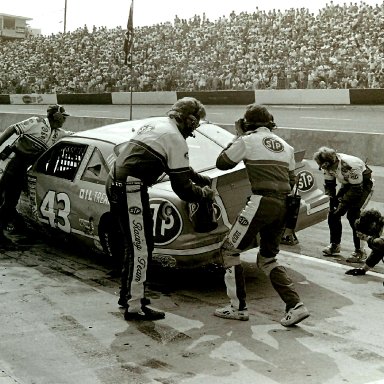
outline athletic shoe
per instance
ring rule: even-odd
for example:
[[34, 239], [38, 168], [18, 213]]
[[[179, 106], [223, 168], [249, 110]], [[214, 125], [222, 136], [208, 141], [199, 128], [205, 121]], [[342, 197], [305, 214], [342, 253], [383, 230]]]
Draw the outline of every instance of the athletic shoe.
[[137, 312], [129, 312], [127, 308], [124, 314], [124, 319], [128, 321], [151, 321], [160, 320], [165, 318], [165, 313], [161, 311], [157, 311], [148, 307], [144, 306], [143, 305], [142, 309]]
[[302, 302], [301, 302], [297, 304], [293, 308], [289, 309], [286, 313], [283, 319], [281, 319], [281, 324], [286, 327], [292, 326], [300, 322], [311, 315], [310, 314], [309, 312]]
[[222, 308], [220, 308], [215, 310], [214, 315], [218, 317], [229, 319], [245, 321], [249, 320], [249, 316], [248, 311], [246, 308], [242, 310], [238, 310], [236, 309], [230, 305], [227, 306]]
[[356, 263], [364, 263], [367, 258], [367, 255], [365, 250], [363, 249], [355, 249], [355, 251], [350, 255], [352, 256], [346, 259], [347, 262]]
[[340, 254], [340, 244], [336, 244], [332, 243], [331, 244], [324, 248], [323, 251], [322, 251], [325, 256], [331, 256]]

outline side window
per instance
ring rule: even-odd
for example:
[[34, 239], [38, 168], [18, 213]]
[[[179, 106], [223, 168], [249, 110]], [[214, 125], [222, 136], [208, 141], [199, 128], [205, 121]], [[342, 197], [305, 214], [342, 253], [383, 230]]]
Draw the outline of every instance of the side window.
[[92, 154], [88, 163], [85, 168], [83, 175], [81, 176], [81, 180], [82, 180], [99, 184], [105, 184], [109, 170], [107, 165], [99, 149], [95, 148]]
[[79, 144], [60, 142], [48, 150], [38, 161], [35, 168], [36, 171], [45, 174], [73, 181], [88, 146]]

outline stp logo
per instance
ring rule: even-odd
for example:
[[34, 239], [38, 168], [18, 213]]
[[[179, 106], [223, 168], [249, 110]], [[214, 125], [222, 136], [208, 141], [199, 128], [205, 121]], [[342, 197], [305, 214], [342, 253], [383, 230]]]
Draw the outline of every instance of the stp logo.
[[142, 212], [141, 208], [137, 207], [130, 207], [128, 211], [129, 213], [133, 215], [137, 215], [141, 213]]
[[[150, 206], [153, 219], [153, 231], [155, 246], [159, 246], [166, 245], [171, 243], [179, 236], [181, 232], [183, 227], [183, 223], [182, 218], [180, 213], [176, 207], [173, 203], [165, 199], [159, 198], [150, 199]], [[167, 215], [162, 214], [162, 208], [166, 203], [167, 209]]]
[[248, 220], [245, 217], [241, 216], [238, 219], [239, 223], [244, 226], [248, 226], [249, 224]]
[[308, 171], [304, 170], [297, 174], [297, 178], [298, 180], [297, 184], [298, 188], [299, 191], [306, 192], [312, 189], [313, 188], [315, 179], [312, 173]]
[[278, 140], [272, 137], [265, 137], [263, 140], [263, 145], [269, 150], [273, 152], [282, 152], [284, 149], [284, 147], [282, 143]]

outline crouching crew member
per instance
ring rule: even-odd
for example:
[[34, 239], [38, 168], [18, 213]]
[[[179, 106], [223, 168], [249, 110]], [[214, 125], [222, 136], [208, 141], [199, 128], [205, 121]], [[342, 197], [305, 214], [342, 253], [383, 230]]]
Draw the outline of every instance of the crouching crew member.
[[384, 225], [384, 218], [379, 211], [372, 209], [361, 211], [360, 218], [356, 220], [355, 225], [357, 236], [362, 240], [366, 241], [368, 246], [371, 250], [371, 252], [362, 268], [356, 268], [348, 270], [346, 274], [355, 276], [364, 275], [384, 258], [384, 238], [382, 237]]
[[[330, 208], [328, 216], [328, 222], [330, 233], [330, 245], [323, 249], [324, 256], [332, 256], [340, 253], [340, 246], [342, 234], [342, 226], [341, 217], [346, 214], [353, 233], [353, 241], [355, 250], [347, 260], [349, 262], [363, 263], [366, 258], [366, 253], [356, 232], [355, 225], [355, 221], [359, 218], [361, 208], [368, 202], [372, 192], [373, 185], [371, 169], [358, 157], [340, 153], [336, 153], [334, 149], [323, 146], [314, 154], [314, 159], [323, 171], [325, 183], [325, 193], [330, 196]], [[340, 182], [340, 188], [336, 191], [337, 186], [336, 181]]]
[[154, 244], [153, 233], [153, 224], [149, 201], [148, 188], [153, 185], [164, 172], [169, 175], [171, 186], [180, 199], [189, 202], [199, 202], [205, 199], [213, 199], [215, 193], [208, 187], [211, 183], [210, 178], [198, 174], [189, 166], [188, 147], [186, 140], [198, 126], [200, 121], [206, 114], [204, 106], [197, 99], [186, 97], [177, 101], [165, 117], [160, 117], [155, 121], [147, 123], [138, 129], [134, 137], [123, 147], [107, 180], [106, 187], [107, 193], [111, 206], [111, 213], [118, 221], [123, 238], [124, 259], [122, 272], [119, 304], [126, 307], [124, 316], [126, 320], [157, 320], [165, 317], [164, 312], [155, 310], [147, 306], [148, 301], [145, 297], [145, 284], [148, 265], [151, 261]]
[[291, 192], [296, 180], [294, 172], [295, 166], [294, 149], [283, 140], [272, 132], [276, 125], [272, 116], [266, 108], [252, 103], [246, 108], [244, 119], [240, 119], [236, 124], [238, 136], [219, 156], [216, 164], [218, 168], [224, 170], [234, 168], [241, 160], [245, 163], [252, 190], [252, 194], [224, 240], [221, 249], [221, 253], [226, 270], [225, 275], [225, 284], [230, 301], [230, 305], [216, 310], [214, 314], [219, 317], [228, 319], [245, 320], [249, 318], [246, 302], [246, 295], [243, 270], [240, 260], [240, 252], [257, 246], [256, 236], [260, 234], [259, 245], [259, 251], [257, 255], [257, 266], [269, 277], [273, 287], [285, 303], [285, 315], [281, 320], [282, 326], [290, 326], [298, 323], [309, 316], [309, 312], [301, 301], [292, 281], [288, 276], [286, 270], [276, 259], [282, 235], [285, 229], [287, 210], [286, 199]]

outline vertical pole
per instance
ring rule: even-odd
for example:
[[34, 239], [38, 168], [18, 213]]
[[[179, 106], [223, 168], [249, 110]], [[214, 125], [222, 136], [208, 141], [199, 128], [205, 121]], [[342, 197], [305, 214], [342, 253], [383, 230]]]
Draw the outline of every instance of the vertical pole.
[[64, 35], [66, 32], [66, 22], [67, 6], [67, 0], [65, 0], [64, 15]]
[[132, 86], [133, 78], [133, 55], [134, 35], [133, 18], [133, 14], [134, 0], [132, 0], [131, 4], [130, 17], [130, 25], [126, 27], [130, 27], [132, 36], [131, 37], [132, 41], [129, 54], [130, 56], [130, 64], [129, 62], [130, 68], [130, 73], [131, 77], [130, 86], [130, 120], [132, 120], [132, 115], [133, 105], [132, 107], [133, 99], [133, 90]]

